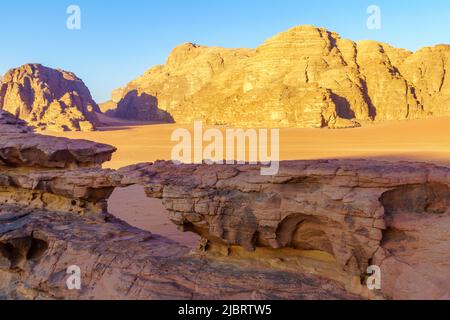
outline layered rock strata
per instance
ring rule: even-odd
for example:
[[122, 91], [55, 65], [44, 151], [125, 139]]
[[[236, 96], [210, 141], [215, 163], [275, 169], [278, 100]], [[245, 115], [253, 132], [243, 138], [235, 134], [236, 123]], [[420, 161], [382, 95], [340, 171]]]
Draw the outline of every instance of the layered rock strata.
[[[41, 210], [25, 211], [21, 208], [20, 215], [11, 215], [5, 219], [0, 213], [0, 298], [41, 299], [179, 299], [185, 300], [198, 299], [355, 299], [359, 297], [345, 292], [341, 286], [335, 282], [309, 275], [280, 269], [258, 268], [221, 259], [212, 259], [189, 253], [187, 248], [161, 237], [131, 227], [127, 224], [113, 219], [107, 221], [66, 213]], [[66, 283], [68, 277], [67, 268], [75, 265], [81, 269], [81, 290], [68, 290]]]
[[64, 138], [58, 138], [36, 134], [22, 122], [3, 112], [0, 116], [0, 124], [2, 135], [0, 139], [0, 202], [3, 206], [20, 205], [32, 209], [43, 208], [56, 211], [60, 210], [82, 214], [93, 213], [101, 213], [104, 209], [105, 202], [115, 187], [120, 185], [122, 179], [111, 171], [99, 169], [102, 163], [111, 159], [112, 154], [116, 149], [110, 146], [82, 140], [71, 140]]
[[[170, 161], [134, 165], [117, 171], [100, 169], [101, 163], [108, 160], [115, 149], [109, 146], [90, 142], [52, 138], [32, 133], [22, 122], [2, 113], [0, 119], [0, 297], [31, 299], [353, 299], [449, 299], [450, 285], [449, 281], [450, 169], [427, 164], [345, 160], [281, 162], [279, 173], [274, 177], [261, 176], [258, 166], [174, 165]], [[143, 185], [148, 196], [161, 199], [169, 217], [181, 230], [194, 232], [202, 236], [200, 250], [191, 252], [179, 244], [148, 232], [136, 229], [109, 215], [106, 201], [115, 188], [134, 184]], [[370, 291], [366, 286], [368, 266], [379, 266], [381, 273], [381, 290]], [[69, 290], [67, 269], [75, 265], [81, 272], [82, 290]]]
[[261, 261], [278, 258], [280, 265], [341, 281], [349, 291], [358, 292], [358, 280], [363, 282], [368, 266], [375, 265], [381, 268], [383, 280], [381, 292], [385, 297], [399, 299], [423, 298], [430, 299], [449, 299], [450, 285], [449, 253], [450, 239], [446, 231], [450, 225], [450, 169], [432, 165], [412, 163], [393, 163], [370, 161], [303, 161], [281, 162], [279, 174], [273, 177], [260, 176], [258, 166], [214, 166], [192, 165], [176, 166], [170, 163], [162, 162], [123, 169], [134, 174], [125, 174], [131, 181], [144, 179], [148, 196], [162, 199], [170, 219], [182, 229], [198, 233], [205, 239], [204, 246], [207, 251], [221, 252], [226, 256], [244, 257]]
[[[337, 33], [311, 26], [298, 26], [272, 37], [256, 49], [230, 49], [204, 46], [188, 43], [175, 48], [164, 65], [154, 67], [122, 88], [114, 91], [112, 99], [107, 105], [109, 112], [116, 105], [116, 115], [121, 117], [146, 118], [158, 108], [169, 113], [177, 123], [187, 123], [201, 121], [214, 125], [281, 127], [316, 127], [345, 128], [373, 122], [423, 118], [431, 116], [450, 116], [450, 83], [449, 76], [450, 46], [446, 45], [425, 48], [415, 53], [373, 41], [362, 41], [356, 42], [342, 38]], [[152, 101], [151, 108], [142, 108], [140, 101]]]
[[[205, 256], [202, 252], [190, 253], [188, 248], [156, 235], [132, 227], [108, 214], [106, 200], [115, 188], [130, 185], [135, 175], [130, 173], [130, 178], [117, 171], [100, 169], [100, 164], [110, 158], [115, 149], [109, 146], [89, 142], [48, 137], [31, 133], [24, 124], [10, 116], [0, 117], [1, 131], [10, 133], [0, 137], [0, 265], [0, 299], [227, 299], [354, 299], [359, 297], [348, 293], [340, 283], [322, 278], [279, 268], [255, 268], [247, 264]], [[81, 279], [81, 290], [72, 290], [67, 286], [68, 272], [70, 266], [79, 267]]]

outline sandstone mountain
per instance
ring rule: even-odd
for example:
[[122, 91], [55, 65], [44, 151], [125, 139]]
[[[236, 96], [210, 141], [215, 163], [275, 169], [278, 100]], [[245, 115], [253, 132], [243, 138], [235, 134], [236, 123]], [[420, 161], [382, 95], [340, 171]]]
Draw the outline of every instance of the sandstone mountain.
[[4, 76], [0, 84], [0, 108], [27, 122], [36, 128], [53, 130], [57, 131], [76, 130], [86, 131], [93, 130], [98, 122], [95, 112], [100, 112], [98, 106], [92, 98], [88, 89], [78, 77], [70, 72], [48, 68], [38, 64], [29, 64], [10, 70]]
[[[230, 49], [200, 46], [189, 43], [177, 47], [170, 55], [166, 64], [152, 68], [143, 75], [122, 88], [114, 91], [112, 99], [105, 106], [118, 117], [149, 120], [155, 114], [155, 120], [162, 120], [160, 114], [166, 110], [177, 123], [187, 123], [200, 119], [210, 124], [223, 124], [243, 126], [294, 127], [347, 127], [375, 121], [398, 120], [450, 115], [450, 80], [447, 75], [450, 64], [450, 46], [442, 45], [423, 49], [415, 53], [373, 41], [354, 42], [340, 37], [337, 33], [311, 26], [299, 26], [277, 35], [256, 49]], [[142, 100], [147, 102], [152, 108], [143, 107]]]

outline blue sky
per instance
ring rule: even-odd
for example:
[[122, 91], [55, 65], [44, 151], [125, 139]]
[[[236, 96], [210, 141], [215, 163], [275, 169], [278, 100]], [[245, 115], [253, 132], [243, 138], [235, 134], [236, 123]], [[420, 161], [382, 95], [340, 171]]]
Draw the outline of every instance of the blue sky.
[[[122, 86], [154, 65], [164, 63], [172, 48], [184, 42], [231, 47], [256, 47], [268, 38], [295, 25], [310, 24], [325, 27], [353, 40], [370, 39], [391, 43], [396, 46], [415, 50], [421, 47], [441, 43], [450, 43], [450, 0], [411, 1], [403, 0], [339, 0], [117, 0], [21, 0], [15, 1], [0, 1], [0, 75], [10, 68], [31, 62], [38, 62], [48, 66], [73, 71], [86, 82], [97, 102], [108, 100], [112, 89]], [[81, 8], [82, 30], [70, 30], [66, 29], [67, 7], [74, 4]], [[382, 30], [369, 30], [366, 26], [368, 15], [366, 11], [372, 3], [381, 8]]]

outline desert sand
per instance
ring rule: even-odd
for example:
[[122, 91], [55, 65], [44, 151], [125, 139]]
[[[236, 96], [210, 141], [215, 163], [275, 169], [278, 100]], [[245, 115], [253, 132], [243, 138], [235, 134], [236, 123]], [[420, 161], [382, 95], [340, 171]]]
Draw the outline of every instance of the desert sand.
[[[308, 160], [312, 159], [351, 158], [416, 161], [429, 162], [444, 165], [450, 165], [450, 118], [439, 118], [435, 119], [398, 121], [365, 126], [360, 128], [338, 130], [322, 129], [281, 129], [280, 134], [280, 160]], [[118, 150], [106, 167], [115, 169], [136, 163], [170, 159], [171, 149], [176, 144], [169, 139], [174, 129], [181, 128], [189, 129], [193, 126], [149, 124], [145, 125], [138, 125], [132, 122], [116, 122], [114, 127], [107, 127], [95, 132], [76, 132], [52, 133], [51, 135], [61, 136], [78, 139], [86, 139], [116, 146]], [[146, 198], [142, 188], [134, 186], [129, 188], [116, 190], [110, 200], [109, 205], [111, 213], [133, 225], [167, 237], [171, 239], [191, 246], [195, 245], [197, 237], [189, 233], [184, 234], [177, 231], [175, 226], [168, 220], [163, 211], [162, 204], [158, 201]]]

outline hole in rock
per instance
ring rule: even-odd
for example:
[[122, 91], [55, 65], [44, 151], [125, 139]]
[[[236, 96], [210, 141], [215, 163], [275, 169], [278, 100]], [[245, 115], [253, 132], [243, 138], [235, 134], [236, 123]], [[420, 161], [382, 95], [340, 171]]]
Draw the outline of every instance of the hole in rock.
[[48, 248], [48, 243], [45, 241], [39, 239], [33, 238], [32, 237], [30, 247], [27, 254], [27, 259], [30, 260], [37, 260], [41, 257], [42, 257], [45, 252]]
[[200, 239], [199, 235], [189, 232], [185, 232], [179, 231], [174, 223], [170, 221], [160, 199], [154, 199], [147, 197], [142, 186], [135, 185], [125, 188], [117, 188], [110, 197], [108, 203], [108, 211], [116, 217], [135, 227], [169, 239], [191, 248], [196, 248]]
[[434, 183], [432, 184], [408, 185], [394, 189], [383, 194], [380, 200], [385, 209], [386, 216], [391, 217], [398, 213], [421, 214], [445, 214], [450, 208], [450, 190], [448, 186], [441, 184]]
[[302, 250], [315, 250], [328, 253], [333, 257], [334, 255], [332, 244], [327, 234], [323, 230], [323, 223], [307, 217], [301, 214], [294, 214], [284, 219], [280, 224], [277, 231], [277, 238], [281, 247], [289, 247]]
[[13, 263], [13, 259], [15, 259], [14, 254], [14, 247], [9, 243], [0, 243], [0, 260], [2, 263], [2, 265], [6, 263], [5, 261], [8, 261], [8, 268]]
[[35, 261], [42, 257], [48, 247], [48, 243], [45, 241], [37, 239], [31, 236], [32, 237], [27, 237], [10, 240], [9, 242], [5, 243], [0, 243], [0, 258], [2, 258], [2, 263], [5, 264], [5, 259], [9, 261], [9, 267], [13, 269], [17, 268], [21, 269], [26, 262], [30, 260]]

